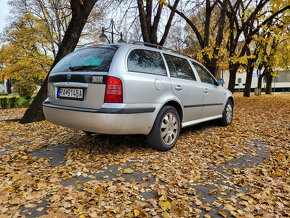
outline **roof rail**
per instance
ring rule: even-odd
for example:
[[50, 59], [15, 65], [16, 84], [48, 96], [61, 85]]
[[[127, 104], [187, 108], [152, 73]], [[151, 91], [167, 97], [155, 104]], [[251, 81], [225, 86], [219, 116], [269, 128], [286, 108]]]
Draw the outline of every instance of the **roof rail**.
[[161, 50], [163, 49], [171, 51], [176, 53], [179, 54], [186, 56], [190, 58], [192, 58], [188, 55], [183, 53], [170, 48], [169, 48], [155, 44], [146, 42], [138, 41], [134, 41], [133, 44], [141, 44], [141, 45], [154, 47]]

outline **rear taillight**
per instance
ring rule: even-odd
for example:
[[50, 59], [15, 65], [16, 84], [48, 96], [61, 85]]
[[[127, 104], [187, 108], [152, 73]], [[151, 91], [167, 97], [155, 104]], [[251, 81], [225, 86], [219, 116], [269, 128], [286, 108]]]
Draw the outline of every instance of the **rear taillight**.
[[105, 98], [104, 102], [107, 103], [123, 103], [123, 98], [122, 83], [120, 79], [113, 77], [108, 77], [107, 81], [105, 94]]

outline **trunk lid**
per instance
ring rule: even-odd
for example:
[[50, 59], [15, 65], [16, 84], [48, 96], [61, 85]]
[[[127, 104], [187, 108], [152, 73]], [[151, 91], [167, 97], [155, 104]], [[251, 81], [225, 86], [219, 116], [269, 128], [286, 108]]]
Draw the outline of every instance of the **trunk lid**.
[[98, 109], [103, 105], [108, 74], [113, 57], [118, 48], [117, 46], [100, 46], [96, 47], [90, 47], [81, 49], [66, 56], [53, 68], [49, 77], [48, 88], [49, 98], [52, 104], [56, 105], [81, 108], [94, 109]]

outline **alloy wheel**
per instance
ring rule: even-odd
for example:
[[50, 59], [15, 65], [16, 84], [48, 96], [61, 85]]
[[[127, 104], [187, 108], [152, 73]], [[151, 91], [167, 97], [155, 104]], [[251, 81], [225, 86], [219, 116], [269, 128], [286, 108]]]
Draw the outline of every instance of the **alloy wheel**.
[[230, 123], [232, 121], [233, 115], [233, 109], [231, 104], [228, 104], [226, 108], [226, 119], [227, 123]]
[[169, 113], [166, 113], [162, 120], [160, 131], [162, 140], [165, 144], [169, 145], [172, 143], [173, 143], [177, 136], [179, 128], [178, 120], [175, 114], [171, 112], [167, 112]]

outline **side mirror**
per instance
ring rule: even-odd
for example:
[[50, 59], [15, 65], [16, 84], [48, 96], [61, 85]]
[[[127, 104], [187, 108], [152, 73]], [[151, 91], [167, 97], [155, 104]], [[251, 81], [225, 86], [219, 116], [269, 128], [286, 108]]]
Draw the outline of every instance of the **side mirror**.
[[219, 85], [221, 85], [225, 84], [224, 79], [220, 78], [217, 80], [217, 81]]

